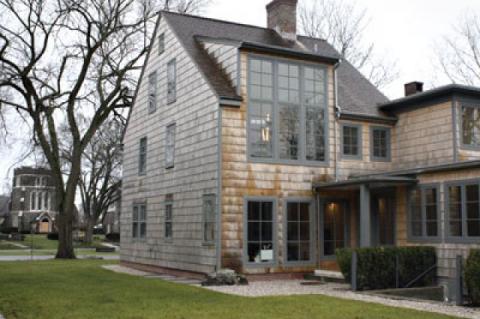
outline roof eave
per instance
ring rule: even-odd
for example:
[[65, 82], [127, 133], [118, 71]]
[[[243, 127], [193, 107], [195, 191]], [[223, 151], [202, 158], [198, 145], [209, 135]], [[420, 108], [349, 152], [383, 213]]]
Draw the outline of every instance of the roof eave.
[[319, 62], [330, 64], [336, 64], [341, 59], [334, 57], [324, 56], [300, 51], [276, 46], [266, 45], [258, 43], [248, 42], [242, 42], [238, 49], [262, 53], [266, 53], [279, 55], [301, 59], [310, 61]]
[[339, 115], [339, 119], [344, 120], [352, 120], [367, 121], [375, 123], [379, 123], [384, 124], [393, 125], [397, 123], [398, 119], [397, 117], [381, 116], [370, 115], [366, 114], [356, 113], [340, 112]]

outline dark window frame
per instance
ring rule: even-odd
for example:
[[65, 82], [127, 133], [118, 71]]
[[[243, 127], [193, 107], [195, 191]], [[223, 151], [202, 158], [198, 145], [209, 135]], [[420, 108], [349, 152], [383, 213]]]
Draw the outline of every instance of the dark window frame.
[[[464, 180], [447, 182], [444, 184], [445, 208], [444, 206], [445, 216], [445, 221], [444, 226], [445, 236], [446, 242], [453, 243], [478, 243], [480, 239], [480, 236], [469, 236], [468, 233], [468, 223], [467, 225], [469, 219], [467, 215], [466, 187], [472, 185], [478, 186], [479, 196], [479, 218], [480, 216], [480, 179], [470, 179]], [[460, 191], [461, 219], [460, 219], [462, 228], [460, 236], [454, 236], [450, 234], [450, 187], [460, 187]], [[476, 219], [480, 225], [480, 219]]]
[[[145, 240], [147, 236], [147, 206], [145, 202], [140, 203], [134, 203], [132, 207], [132, 239], [137, 240]], [[143, 214], [141, 213], [143, 208]]]
[[[165, 168], [168, 169], [174, 168], [175, 164], [175, 156], [176, 134], [176, 124], [175, 122], [166, 126], [165, 137]], [[170, 154], [171, 152], [171, 159], [169, 158]]]
[[[315, 226], [314, 201], [310, 198], [287, 198], [284, 203], [284, 210], [283, 225], [284, 229], [283, 234], [284, 241], [283, 242], [283, 247], [284, 265], [294, 267], [300, 265], [308, 265], [315, 264], [316, 258], [316, 252], [315, 245], [316, 241], [315, 236]], [[288, 243], [290, 242], [288, 238], [288, 204], [308, 204], [309, 206], [309, 260], [288, 260]]]
[[[341, 157], [342, 159], [353, 160], [361, 160], [363, 157], [363, 127], [361, 124], [347, 123], [341, 123], [340, 127], [341, 131], [340, 133], [341, 143], [340, 142], [341, 148]], [[345, 151], [345, 130], [346, 128], [351, 129], [357, 129], [356, 144], [357, 150], [357, 154], [346, 154]]]
[[164, 208], [165, 206], [164, 225], [164, 239], [167, 241], [173, 241], [173, 216], [174, 202], [173, 195], [169, 194], [170, 195], [167, 195], [165, 199], [165, 203]]
[[[380, 162], [390, 162], [391, 160], [391, 128], [387, 127], [377, 126], [371, 126], [370, 129], [370, 157], [371, 161]], [[376, 156], [375, 153], [375, 144], [374, 146], [375, 140], [375, 131], [382, 131], [386, 132], [386, 157]]]
[[[249, 99], [249, 104], [247, 108], [247, 154], [249, 162], [268, 163], [275, 163], [323, 167], [328, 166], [329, 160], [329, 124], [328, 75], [326, 66], [313, 63], [303, 62], [280, 58], [272, 58], [256, 54], [250, 54], [248, 61], [248, 69], [247, 92]], [[279, 101], [279, 74], [279, 65], [284, 63], [290, 65], [299, 67], [299, 101], [298, 106], [300, 110], [299, 120], [300, 122], [300, 130], [298, 146], [298, 159], [282, 159], [280, 156], [280, 136], [279, 132], [280, 118], [280, 106], [285, 106], [298, 105], [294, 103]], [[271, 105], [271, 136], [272, 140], [271, 145], [271, 156], [262, 157], [253, 155], [252, 150], [253, 139], [251, 122], [252, 114], [252, 104], [254, 103], [265, 105]], [[307, 130], [310, 126], [306, 118], [306, 113], [309, 108], [314, 108], [323, 112], [322, 119], [323, 130], [321, 144], [323, 144], [323, 160], [311, 160], [307, 159], [308, 153]], [[252, 96], [251, 69], [252, 61], [258, 61], [270, 62], [272, 66], [272, 84], [271, 88], [272, 92], [272, 99], [255, 98]], [[312, 94], [305, 90], [305, 85], [306, 79], [304, 75], [306, 69], [313, 69], [322, 72], [323, 76], [322, 97], [318, 105], [306, 103], [304, 99], [307, 94]]]
[[[148, 145], [148, 141], [147, 137], [142, 137], [139, 141], [139, 149], [138, 170], [138, 175], [141, 176], [145, 176], [147, 172], [147, 165]], [[144, 145], [141, 144], [144, 143]]]
[[[177, 67], [176, 58], [171, 59], [167, 64], [167, 104], [170, 104], [175, 102], [176, 101], [177, 93]], [[170, 68], [173, 68], [173, 71], [170, 71]], [[169, 78], [172, 76], [174, 78]], [[173, 72], [173, 76], [172, 74], [171, 72]]]
[[[441, 191], [440, 184], [436, 183], [431, 184], [422, 184], [412, 187], [407, 190], [407, 229], [408, 239], [411, 241], [436, 242], [440, 241], [442, 236], [441, 231], [442, 227], [441, 212], [441, 199], [440, 201]], [[428, 223], [427, 216], [426, 191], [431, 189], [435, 190], [436, 194], [436, 212], [437, 234], [436, 236], [427, 236], [427, 224]], [[412, 211], [413, 200], [412, 191], [419, 191], [420, 200], [421, 220], [420, 218], [421, 228], [421, 236], [415, 235], [414, 236], [412, 223], [413, 221], [413, 209]]]
[[[244, 264], [248, 268], [253, 268], [272, 267], [278, 264], [277, 254], [278, 255], [277, 248], [278, 250], [277, 235], [277, 199], [274, 197], [246, 197], [244, 200], [244, 215], [243, 252], [243, 256]], [[272, 204], [272, 241], [273, 259], [269, 262], [250, 262], [248, 255], [248, 243], [250, 242], [248, 239], [248, 226], [249, 222], [248, 215], [248, 202], [260, 202], [262, 203], [267, 202]]]
[[[215, 243], [216, 237], [216, 225], [217, 211], [216, 194], [206, 194], [202, 196], [202, 231], [203, 243], [206, 245], [211, 245]], [[212, 211], [207, 211], [207, 207], [206, 205], [207, 201], [211, 201], [211, 207]], [[211, 230], [213, 227], [213, 236], [210, 238], [208, 235], [208, 230]]]
[[161, 33], [157, 38], [158, 42], [158, 54], [159, 56], [163, 54], [165, 51], [165, 33]]

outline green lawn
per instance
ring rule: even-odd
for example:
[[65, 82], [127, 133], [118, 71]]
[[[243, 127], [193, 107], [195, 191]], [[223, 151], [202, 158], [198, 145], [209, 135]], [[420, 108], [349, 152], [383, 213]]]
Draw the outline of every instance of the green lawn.
[[[58, 245], [58, 240], [49, 240], [46, 235], [42, 234], [38, 234], [30, 235], [31, 234], [25, 236], [25, 240], [23, 241], [13, 242], [15, 243], [30, 247], [33, 246], [34, 249], [39, 250], [56, 250]], [[90, 246], [80, 242], [75, 242], [74, 244], [76, 248], [95, 248], [100, 246], [104, 239], [104, 236], [99, 235], [95, 235], [93, 243]], [[0, 255], [2, 250], [19, 249], [19, 247], [12, 246], [10, 241], [0, 240]]]
[[123, 318], [127, 319], [160, 318], [228, 319], [245, 318], [251, 319], [262, 318], [278, 318], [365, 319], [387, 318], [432, 319], [449, 318], [449, 317], [378, 305], [344, 300], [321, 296], [304, 296], [247, 298], [220, 294], [199, 288], [165, 282], [157, 279], [149, 279], [113, 273], [99, 267], [106, 261], [60, 261], [5, 263], [0, 263], [0, 311], [7, 319], [26, 318], [45, 319], [68, 318]]
[[[0, 250], [0, 256], [30, 256], [31, 254], [30, 249], [18, 249], [16, 246], [14, 249]], [[74, 253], [78, 256], [82, 256], [89, 255], [93, 256], [112, 255], [118, 255], [118, 252], [110, 253], [98, 253], [93, 249], [80, 248], [76, 248]], [[52, 256], [56, 254], [56, 250], [46, 249], [33, 249], [33, 255], [38, 256], [47, 256], [52, 255]]]

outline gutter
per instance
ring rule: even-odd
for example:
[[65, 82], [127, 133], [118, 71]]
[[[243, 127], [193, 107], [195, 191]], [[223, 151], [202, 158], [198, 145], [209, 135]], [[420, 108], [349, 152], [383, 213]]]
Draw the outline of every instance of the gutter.
[[394, 125], [397, 123], [398, 119], [397, 117], [383, 116], [377, 116], [365, 114], [345, 113], [341, 112], [339, 114], [339, 119], [350, 120], [357, 120], [366, 121], [385, 124]]
[[218, 272], [222, 267], [221, 245], [222, 225], [221, 220], [222, 222], [222, 109], [221, 98], [218, 109], [217, 128], [217, 146], [218, 150], [217, 155], [217, 192], [216, 201], [217, 211], [215, 219], [216, 219], [216, 235], [215, 246], [216, 260], [215, 271]]

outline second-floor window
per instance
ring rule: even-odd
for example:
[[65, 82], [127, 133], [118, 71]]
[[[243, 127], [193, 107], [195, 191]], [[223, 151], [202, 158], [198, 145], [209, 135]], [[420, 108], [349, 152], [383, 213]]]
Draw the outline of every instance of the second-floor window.
[[480, 147], [480, 108], [476, 106], [468, 105], [462, 105], [462, 144], [467, 146]]
[[153, 72], [149, 75], [148, 80], [148, 112], [153, 114], [156, 110], [157, 106], [157, 73]]
[[174, 167], [175, 147], [175, 135], [176, 125], [174, 124], [170, 124], [172, 125], [167, 126], [166, 131], [165, 152], [165, 167], [168, 168], [172, 168]]
[[139, 148], [139, 159], [138, 174], [141, 175], [145, 175], [146, 173], [147, 159], [147, 137], [144, 137], [140, 139]]
[[177, 77], [176, 70], [176, 60], [174, 59], [168, 63], [167, 68], [167, 103], [170, 103], [175, 102], [176, 98], [176, 75]]
[[342, 153], [343, 157], [350, 158], [356, 158], [361, 157], [361, 127], [356, 125], [346, 125], [346, 124], [342, 126]]
[[326, 72], [323, 68], [311, 65], [306, 65], [290, 62], [251, 57], [249, 63], [249, 105], [248, 109], [249, 119], [248, 135], [249, 139], [249, 157], [260, 160], [295, 161], [303, 161], [322, 162], [326, 160]]
[[388, 161], [390, 158], [391, 149], [390, 142], [390, 129], [385, 127], [371, 127], [371, 159], [375, 161]]
[[30, 193], [30, 210], [33, 211], [49, 211], [51, 208], [51, 195], [49, 192], [45, 191], [35, 191]]

